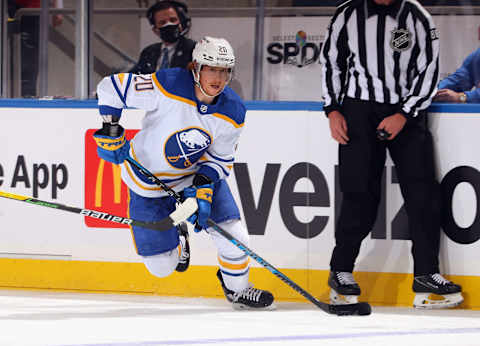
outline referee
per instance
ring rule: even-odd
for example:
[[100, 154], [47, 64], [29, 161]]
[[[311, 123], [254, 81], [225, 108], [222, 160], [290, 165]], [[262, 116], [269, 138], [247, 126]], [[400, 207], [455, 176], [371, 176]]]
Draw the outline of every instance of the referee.
[[[325, 101], [324, 110], [328, 117], [332, 136], [339, 144], [339, 160], [340, 186], [343, 193], [343, 201], [335, 234], [336, 244], [332, 254], [330, 265], [331, 270], [328, 283], [332, 290], [331, 297], [333, 304], [344, 296], [344, 303], [354, 303], [361, 291], [352, 274], [362, 241], [370, 232], [376, 219], [381, 189], [381, 179], [385, 162], [387, 148], [395, 165], [409, 220], [414, 266], [414, 278], [413, 289], [417, 296], [414, 301], [414, 306], [428, 308], [434, 304], [438, 307], [451, 307], [461, 303], [461, 288], [439, 275], [440, 197], [439, 185], [435, 177], [432, 137], [427, 127], [425, 110], [436, 93], [439, 74], [438, 58], [439, 52], [438, 35], [431, 17], [416, 0], [349, 0], [339, 6], [330, 23], [321, 55], [323, 96]], [[433, 293], [446, 297], [441, 303], [431, 302], [423, 296]], [[453, 303], [449, 298], [452, 293], [460, 297]]]

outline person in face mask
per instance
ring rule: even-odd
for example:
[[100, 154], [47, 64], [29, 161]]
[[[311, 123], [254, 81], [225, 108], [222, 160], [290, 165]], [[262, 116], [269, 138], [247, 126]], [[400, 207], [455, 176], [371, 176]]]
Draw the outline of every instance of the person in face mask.
[[170, 0], [163, 0], [157, 2], [147, 10], [146, 16], [152, 26], [152, 31], [160, 38], [161, 42], [150, 45], [143, 49], [138, 62], [129, 72], [137, 74], [150, 74], [160, 69], [175, 67], [179, 67], [186, 68], [189, 62], [192, 61], [192, 52], [195, 46], [196, 42], [186, 37], [191, 27], [191, 20], [188, 14], [188, 7], [182, 2]]

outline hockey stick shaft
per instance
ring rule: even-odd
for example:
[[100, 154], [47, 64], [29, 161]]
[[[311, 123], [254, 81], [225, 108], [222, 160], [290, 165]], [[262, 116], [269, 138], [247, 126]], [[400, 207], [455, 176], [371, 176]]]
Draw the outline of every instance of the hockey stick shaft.
[[[331, 313], [337, 313], [332, 310], [332, 306], [326, 303], [319, 301], [289, 278], [244, 244], [219, 226], [212, 220], [208, 218], [208, 225], [246, 254], [268, 270], [277, 277], [322, 310]], [[179, 202], [181, 201], [181, 196], [132, 158], [128, 157], [126, 160], [135, 167], [146, 177], [151, 181], [161, 187], [168, 194]]]
[[0, 197], [24, 202], [36, 205], [74, 213], [84, 216], [107, 221], [123, 225], [138, 226], [158, 231], [165, 231], [170, 229], [185, 220], [197, 210], [197, 204], [192, 197], [192, 199], [188, 199], [177, 208], [177, 210], [170, 214], [170, 215], [159, 221], [150, 223], [148, 222], [143, 222], [128, 218], [118, 216], [104, 212], [93, 210], [69, 206], [53, 202], [49, 202], [26, 196], [0, 191]]
[[268, 262], [240, 241], [234, 237], [229, 233], [216, 224], [212, 219], [208, 219], [208, 225], [216, 230], [220, 234], [227, 239], [241, 250], [247, 255], [252, 258], [258, 263], [264, 267], [286, 284], [292, 288], [297, 292], [303, 296], [315, 305], [321, 309], [327, 312], [332, 313], [329, 308], [329, 304], [319, 301], [289, 278]]

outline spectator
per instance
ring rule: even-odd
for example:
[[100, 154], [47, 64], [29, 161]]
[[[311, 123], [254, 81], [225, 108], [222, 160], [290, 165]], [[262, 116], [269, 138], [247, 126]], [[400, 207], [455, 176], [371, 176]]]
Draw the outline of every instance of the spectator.
[[[20, 23], [21, 41], [21, 57], [22, 61], [21, 72], [21, 91], [22, 97], [36, 97], [37, 93], [36, 88], [39, 64], [39, 42], [40, 20], [40, 16], [22, 16]], [[21, 8], [41, 8], [41, 0], [15, 0], [15, 6], [9, 6], [11, 13]], [[52, 18], [52, 26], [55, 27], [62, 24], [63, 20], [63, 15], [54, 15]], [[58, 8], [63, 8], [63, 0], [50, 0], [50, 6]]]
[[186, 68], [189, 62], [192, 61], [192, 52], [196, 43], [192, 40], [185, 37], [191, 26], [191, 20], [188, 14], [188, 9], [186, 5], [178, 1], [168, 0], [163, 0], [156, 3], [147, 10], [147, 18], [152, 26], [152, 31], [160, 38], [161, 42], [150, 45], [143, 49], [138, 62], [129, 72], [139, 74], [151, 74], [159, 69], [173, 67], [179, 67]]
[[480, 103], [480, 47], [465, 59], [461, 67], [440, 82], [438, 87], [439, 89], [434, 99], [436, 101], [442, 102], [463, 103]]
[[8, 0], [8, 15], [9, 19], [13, 19], [14, 16], [17, 9], [16, 1], [14, 0]]

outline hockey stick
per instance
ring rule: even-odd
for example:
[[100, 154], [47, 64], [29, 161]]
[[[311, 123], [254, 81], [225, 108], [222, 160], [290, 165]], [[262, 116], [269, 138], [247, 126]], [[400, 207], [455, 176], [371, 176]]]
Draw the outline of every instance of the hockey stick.
[[168, 216], [161, 220], [156, 222], [143, 222], [128, 218], [118, 216], [104, 212], [93, 210], [73, 207], [53, 202], [44, 201], [30, 197], [0, 191], [0, 197], [17, 200], [31, 204], [37, 205], [70, 212], [93, 218], [99, 219], [125, 225], [138, 226], [158, 231], [166, 231], [184, 221], [197, 210], [197, 204], [194, 198], [189, 198], [178, 206], [177, 209]]
[[[208, 218], [208, 225], [236, 246], [246, 254], [267, 269], [285, 283], [322, 310], [330, 314], [343, 315], [369, 315], [371, 312], [371, 308], [369, 304], [364, 302], [353, 304], [333, 305], [318, 300], [269, 263], [264, 259], [253, 251], [240, 241], [219, 226], [212, 220]], [[169, 195], [179, 202], [181, 202], [181, 196], [131, 157], [127, 157], [126, 161], [136, 168], [148, 179], [152, 182], [158, 185]]]

